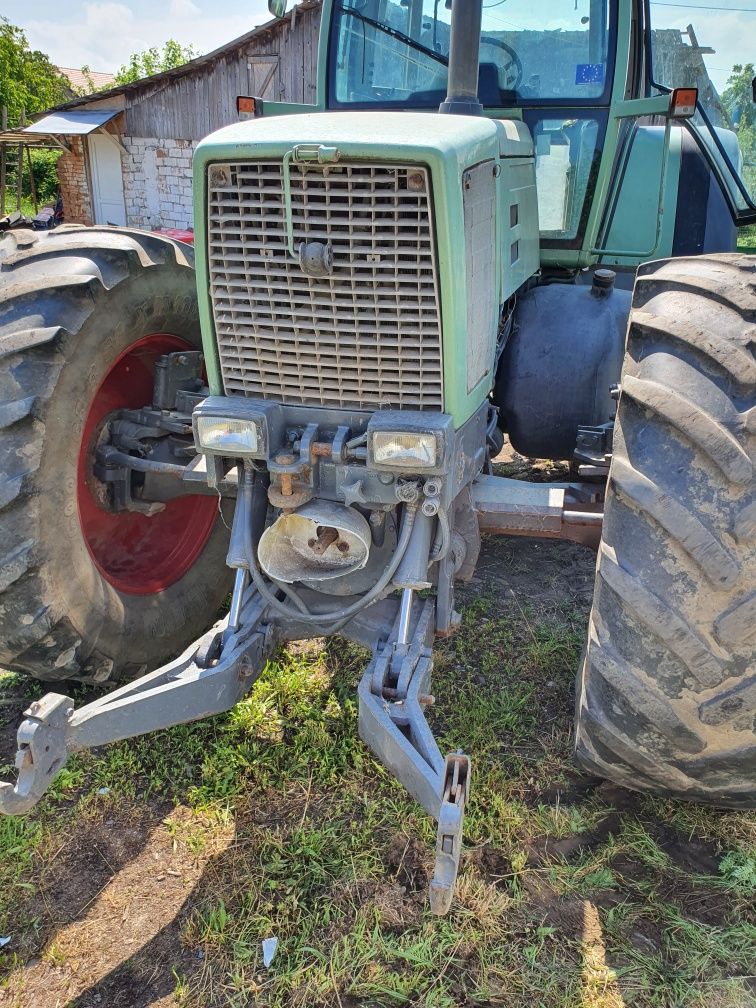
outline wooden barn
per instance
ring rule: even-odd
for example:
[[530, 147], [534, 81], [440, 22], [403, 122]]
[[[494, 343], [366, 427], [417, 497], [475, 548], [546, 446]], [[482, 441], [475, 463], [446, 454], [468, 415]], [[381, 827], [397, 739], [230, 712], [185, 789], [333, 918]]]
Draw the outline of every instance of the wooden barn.
[[249, 95], [287, 102], [311, 102], [315, 101], [320, 0], [305, 0], [280, 20], [272, 21], [183, 66], [128, 85], [116, 87], [68, 102], [50, 111], [24, 131], [31, 141], [59, 144], [65, 149], [57, 165], [66, 222], [89, 224], [118, 224], [150, 229], [191, 227], [192, 221], [191, 157], [197, 142], [212, 131], [238, 120], [236, 96]]

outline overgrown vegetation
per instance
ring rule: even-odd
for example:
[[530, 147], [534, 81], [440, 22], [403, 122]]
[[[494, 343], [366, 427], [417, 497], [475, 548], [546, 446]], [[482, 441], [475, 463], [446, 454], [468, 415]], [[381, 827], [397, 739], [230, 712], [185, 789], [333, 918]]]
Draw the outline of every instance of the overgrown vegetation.
[[36, 114], [65, 100], [68, 94], [68, 81], [59, 73], [46, 54], [30, 49], [24, 30], [10, 23], [5, 17], [0, 16], [0, 108], [6, 107], [9, 126], [18, 126], [24, 113], [28, 121]]
[[151, 47], [141, 52], [131, 55], [128, 62], [120, 67], [115, 77], [115, 85], [121, 85], [128, 84], [141, 79], [182, 65], [194, 59], [200, 55], [193, 45], [184, 45], [170, 38], [162, 47]]
[[743, 158], [743, 173], [746, 186], [752, 198], [756, 197], [756, 105], [754, 105], [752, 81], [756, 75], [753, 62], [742, 65], [734, 65], [722, 95], [722, 103], [729, 117], [731, 126], [736, 133]]
[[[7, 1005], [123, 1003], [135, 1008], [156, 1003], [194, 1008], [361, 1006], [604, 1008], [742, 1008], [754, 1002], [751, 976], [756, 955], [756, 825], [752, 816], [639, 796], [580, 775], [570, 761], [573, 676], [581, 649], [591, 577], [591, 555], [575, 545], [516, 540], [489, 542], [474, 583], [461, 594], [463, 621], [459, 634], [438, 649], [432, 717], [442, 748], [461, 746], [474, 755], [474, 778], [458, 897], [449, 918], [433, 919], [425, 904], [434, 828], [426, 816], [369, 754], [357, 737], [355, 689], [366, 655], [340, 638], [291, 648], [270, 664], [248, 698], [227, 715], [74, 757], [37, 814], [0, 823], [0, 934], [11, 938], [2, 951]], [[15, 716], [25, 684], [10, 675], [3, 682], [8, 713]], [[261, 942], [274, 936], [279, 944], [270, 968], [263, 967]]]
[[756, 255], [756, 225], [740, 228], [738, 234], [737, 247], [737, 251], [753, 255]]

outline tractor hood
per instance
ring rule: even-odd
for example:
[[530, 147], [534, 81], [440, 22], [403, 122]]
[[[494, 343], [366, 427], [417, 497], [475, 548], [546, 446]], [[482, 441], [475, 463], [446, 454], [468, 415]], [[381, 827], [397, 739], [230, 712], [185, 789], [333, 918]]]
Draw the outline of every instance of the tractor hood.
[[459, 116], [441, 116], [436, 113], [412, 112], [368, 112], [361, 111], [300, 114], [248, 120], [228, 126], [206, 137], [198, 146], [195, 153], [195, 173], [202, 172], [207, 162], [248, 157], [280, 157], [297, 144], [325, 144], [338, 147], [343, 158], [420, 161], [440, 168], [442, 161], [447, 172], [455, 168], [460, 172], [469, 166], [492, 157], [530, 157], [533, 152], [532, 140], [524, 123], [512, 120], [502, 122], [481, 117]]

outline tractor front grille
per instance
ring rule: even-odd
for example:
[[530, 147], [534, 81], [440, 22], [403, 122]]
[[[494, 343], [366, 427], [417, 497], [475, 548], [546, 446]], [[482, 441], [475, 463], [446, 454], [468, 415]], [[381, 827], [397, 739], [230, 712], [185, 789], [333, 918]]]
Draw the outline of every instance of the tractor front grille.
[[371, 409], [386, 408], [443, 409], [441, 325], [429, 173], [423, 167], [338, 163], [325, 166], [292, 164], [290, 171], [294, 243], [318, 241], [332, 245], [333, 273], [323, 278], [309, 277], [287, 252], [282, 164], [272, 160], [209, 166], [208, 173], [208, 248], [210, 293], [226, 394], [240, 394], [302, 405]]

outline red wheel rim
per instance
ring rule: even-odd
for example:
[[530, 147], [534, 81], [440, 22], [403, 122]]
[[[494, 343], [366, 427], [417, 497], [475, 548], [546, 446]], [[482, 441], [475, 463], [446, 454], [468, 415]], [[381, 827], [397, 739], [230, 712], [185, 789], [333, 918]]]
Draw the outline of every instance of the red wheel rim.
[[210, 537], [217, 515], [217, 501], [211, 497], [197, 495], [169, 501], [161, 512], [150, 517], [134, 512], [113, 513], [102, 508], [93, 493], [91, 472], [96, 435], [103, 420], [113, 411], [123, 408], [138, 408], [152, 402], [155, 363], [161, 355], [191, 347], [185, 340], [169, 334], [158, 333], [145, 336], [128, 347], [113, 364], [95, 394], [86, 417], [78, 462], [77, 493], [80, 525], [90, 556], [102, 576], [116, 589], [127, 594], [148, 595], [161, 591], [180, 580], [195, 562]]

